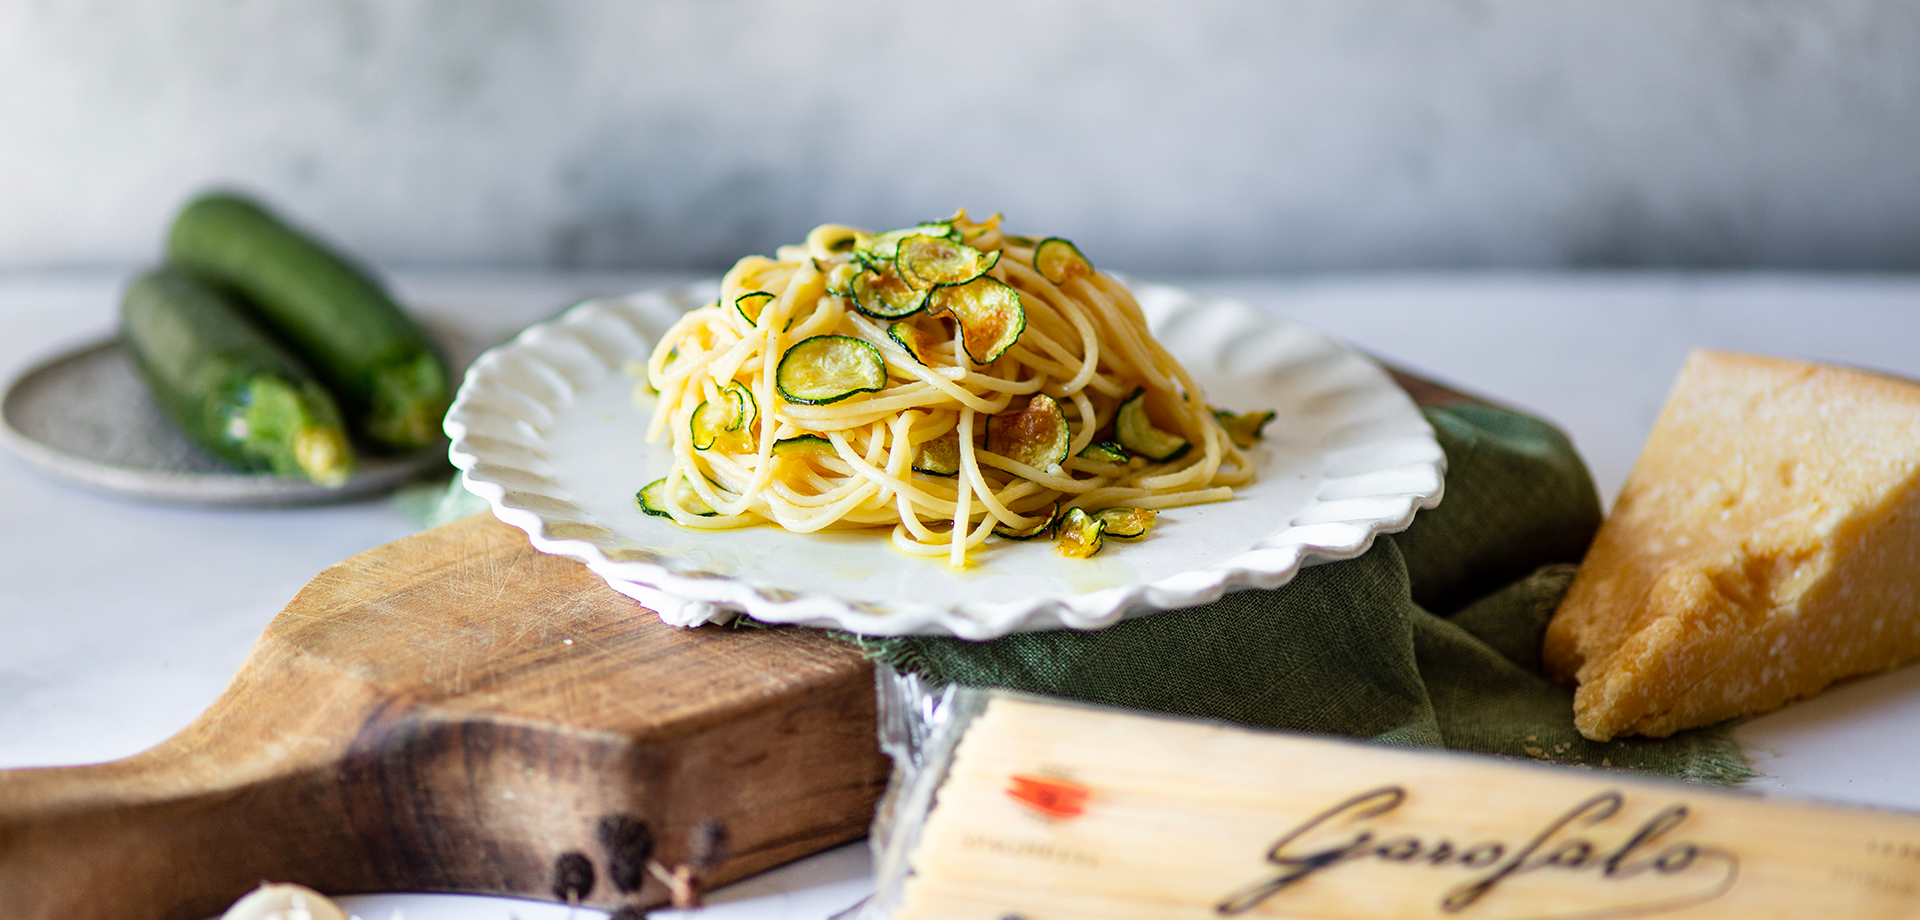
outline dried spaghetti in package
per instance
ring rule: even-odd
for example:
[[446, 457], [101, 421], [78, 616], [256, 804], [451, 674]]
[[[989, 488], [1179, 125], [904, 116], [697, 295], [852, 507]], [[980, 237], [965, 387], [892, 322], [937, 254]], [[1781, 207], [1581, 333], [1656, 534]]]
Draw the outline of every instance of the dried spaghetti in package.
[[949, 687], [935, 690], [881, 668], [881, 741], [897, 768], [872, 830], [877, 892], [846, 916], [967, 919], [1309, 917], [1333, 920], [1388, 918], [1888, 918], [1920, 916], [1919, 815], [1765, 800], [1615, 771], [1570, 769], [1483, 756], [1409, 750], [1102, 709], [1006, 693]]

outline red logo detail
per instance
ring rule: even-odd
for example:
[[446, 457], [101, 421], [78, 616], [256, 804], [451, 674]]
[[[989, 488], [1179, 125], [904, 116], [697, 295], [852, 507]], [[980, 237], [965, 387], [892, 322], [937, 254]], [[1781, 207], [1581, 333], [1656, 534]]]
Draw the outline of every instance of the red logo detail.
[[1006, 793], [1017, 801], [1048, 817], [1057, 818], [1073, 818], [1083, 813], [1090, 791], [1087, 787], [1069, 781], [1048, 777], [1013, 775]]

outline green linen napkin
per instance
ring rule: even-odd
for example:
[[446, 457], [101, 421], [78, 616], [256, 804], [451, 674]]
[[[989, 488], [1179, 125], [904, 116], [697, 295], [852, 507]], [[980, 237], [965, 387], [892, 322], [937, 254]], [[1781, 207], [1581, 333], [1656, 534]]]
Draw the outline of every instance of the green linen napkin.
[[1005, 688], [1119, 707], [1215, 719], [1257, 727], [1351, 736], [1404, 746], [1439, 746], [1549, 761], [1648, 771], [1699, 782], [1733, 784], [1754, 776], [1726, 725], [1679, 733], [1670, 738], [1589, 742], [1573, 727], [1571, 691], [1540, 676], [1540, 646], [1544, 630], [1602, 516], [1589, 472], [1563, 434], [1539, 419], [1497, 407], [1463, 402], [1425, 410], [1449, 459], [1445, 499], [1400, 534], [1381, 538], [1360, 558], [1308, 567], [1280, 589], [1237, 592], [1210, 604], [1127, 620], [1104, 630], [1025, 633], [980, 643], [944, 637], [849, 638], [882, 662], [936, 683]]

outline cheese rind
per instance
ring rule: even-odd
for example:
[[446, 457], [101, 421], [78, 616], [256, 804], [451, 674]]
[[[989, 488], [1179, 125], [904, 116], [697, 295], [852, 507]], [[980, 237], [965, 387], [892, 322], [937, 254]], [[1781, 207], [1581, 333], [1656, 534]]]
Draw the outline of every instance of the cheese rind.
[[1846, 677], [1887, 670], [1920, 657], [1920, 385], [1860, 371], [1752, 356], [1697, 351], [1690, 358], [1612, 512], [1603, 525], [1547, 632], [1544, 655], [1550, 674], [1579, 684], [1575, 699], [1576, 726], [1588, 737], [1602, 741], [1624, 733], [1664, 737], [1678, 730], [1778, 708]]

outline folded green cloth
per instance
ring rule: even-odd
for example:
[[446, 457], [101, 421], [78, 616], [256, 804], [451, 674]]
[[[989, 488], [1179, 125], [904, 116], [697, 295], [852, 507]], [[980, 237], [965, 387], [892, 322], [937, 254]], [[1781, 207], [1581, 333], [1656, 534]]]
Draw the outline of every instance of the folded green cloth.
[[1543, 760], [1655, 772], [1701, 782], [1733, 784], [1753, 775], [1726, 725], [1684, 732], [1667, 739], [1585, 740], [1573, 726], [1571, 691], [1540, 676], [1540, 645], [1548, 622], [1602, 516], [1590, 475], [1565, 436], [1541, 420], [1501, 408], [1463, 402], [1425, 410], [1449, 459], [1445, 499], [1401, 534], [1381, 538], [1360, 558], [1309, 567], [1280, 589], [1237, 592], [1210, 604], [1127, 620], [1105, 630], [1025, 633], [980, 643], [941, 637], [849, 638], [889, 665], [933, 682], [1004, 688], [1127, 708], [1216, 719], [1250, 726], [1352, 736], [1406, 746], [1437, 746]]

